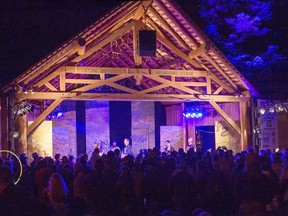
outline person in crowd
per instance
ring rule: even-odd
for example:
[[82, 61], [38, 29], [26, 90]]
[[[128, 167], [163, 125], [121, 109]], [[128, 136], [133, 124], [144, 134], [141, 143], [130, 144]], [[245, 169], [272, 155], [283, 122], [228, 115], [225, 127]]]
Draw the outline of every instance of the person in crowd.
[[186, 170], [188, 170], [188, 166], [187, 161], [183, 160], [178, 163], [177, 169], [174, 172], [169, 186], [169, 190], [172, 195], [176, 211], [181, 214], [185, 216], [189, 216], [193, 210], [196, 206], [196, 201], [197, 203], [196, 196], [196, 184], [193, 176]]
[[86, 196], [86, 191], [88, 190], [86, 186], [86, 181], [85, 183], [88, 173], [89, 175], [89, 171], [86, 170], [81, 163], [76, 163], [74, 167], [74, 171], [72, 185], [70, 192], [69, 207], [70, 212], [75, 216], [80, 215], [80, 216], [89, 214], [88, 213], [88, 208]]
[[134, 215], [133, 213], [136, 201], [135, 198], [134, 186], [134, 182], [131, 170], [130, 168], [126, 166], [122, 166], [120, 169], [121, 175], [120, 173], [120, 178], [117, 180], [116, 185], [117, 206], [117, 215]]
[[36, 164], [39, 156], [37, 152], [36, 152], [32, 153], [32, 155], [33, 160], [30, 164], [31, 171], [32, 169], [34, 171], [36, 168]]
[[[0, 216], [28, 216], [49, 215], [47, 210], [46, 212], [44, 208], [41, 209], [39, 204], [36, 199], [31, 192], [27, 191], [20, 187], [14, 184], [14, 177], [11, 169], [7, 166], [0, 165]], [[42, 214], [42, 209], [44, 211]]]
[[57, 170], [61, 163], [61, 154], [57, 153], [57, 155], [56, 153], [54, 157], [55, 161], [55, 164], [57, 168]]
[[[166, 214], [185, 215], [202, 215], [198, 208], [205, 209], [214, 216], [247, 215], [274, 215], [285, 215], [288, 211], [288, 174], [287, 151], [275, 153], [263, 150], [256, 154], [251, 148], [235, 154], [233, 159], [233, 152], [227, 149], [220, 148], [213, 152], [195, 152], [189, 149], [186, 154], [181, 148], [175, 151], [161, 153], [158, 149], [149, 149], [135, 158], [129, 154], [121, 158], [120, 150], [110, 151], [102, 155], [95, 149], [95, 158], [91, 157], [89, 166], [87, 155], [78, 155], [74, 169], [67, 169], [70, 165], [68, 157], [64, 156], [61, 163], [60, 170], [55, 169], [54, 158], [38, 156], [35, 169], [28, 173], [28, 181], [33, 187], [25, 187], [26, 191], [20, 187], [24, 177], [24, 173], [16, 187], [13, 183], [13, 177], [18, 177], [19, 164], [15, 158], [3, 158], [2, 163], [11, 171], [7, 172], [0, 167], [0, 215], [45, 215], [49, 216], [60, 215], [78, 216], [89, 215], [105, 216], [115, 215], [119, 216], [134, 215], [145, 216]], [[12, 209], [11, 204], [19, 201], [19, 209], [23, 209], [22, 213], [16, 209]], [[27, 159], [24, 154], [19, 156], [25, 170]], [[24, 204], [30, 207], [25, 214], [26, 208]], [[130, 142], [126, 139], [125, 143], [129, 146]], [[70, 176], [68, 184], [64, 181]], [[12, 172], [12, 181], [9, 176]]]
[[87, 189], [86, 194], [87, 198], [87, 202], [90, 212], [91, 215], [103, 216], [110, 215], [114, 212], [111, 211], [113, 211], [115, 203], [112, 202], [113, 190], [115, 182], [113, 182], [105, 175], [104, 170], [105, 162], [101, 159], [97, 159], [94, 164], [94, 168], [90, 174], [88, 176], [86, 180], [86, 187]]
[[239, 215], [251, 215], [252, 213], [255, 215], [265, 215], [265, 207], [270, 203], [273, 198], [273, 194], [272, 185], [267, 176], [262, 173], [259, 160], [259, 156], [255, 153], [253, 151], [249, 151], [248, 155], [247, 155], [245, 163], [243, 172], [239, 174], [233, 186], [234, 197], [235, 197], [239, 204]]
[[95, 148], [93, 152], [92, 151], [92, 156], [90, 157], [89, 164], [90, 168], [93, 169], [95, 168], [95, 164], [96, 160], [101, 159], [103, 158], [100, 156], [100, 150], [99, 148]]
[[48, 194], [49, 202], [53, 208], [54, 214], [58, 216], [59, 215], [63, 216], [68, 215], [68, 205], [67, 203], [68, 199], [68, 195], [69, 191], [65, 182], [63, 178], [60, 174], [56, 173], [53, 173], [50, 178], [48, 186]]

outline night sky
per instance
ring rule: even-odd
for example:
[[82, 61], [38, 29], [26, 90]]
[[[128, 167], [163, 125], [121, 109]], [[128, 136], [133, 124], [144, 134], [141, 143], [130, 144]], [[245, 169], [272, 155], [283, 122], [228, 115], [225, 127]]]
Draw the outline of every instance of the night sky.
[[[74, 36], [99, 19], [116, 6], [124, 2], [120, 0], [29, 0], [19, 0], [15, 1], [7, 0], [3, 0], [0, 6], [0, 40], [1, 44], [0, 63], [0, 87], [11, 81], [21, 73], [25, 71], [37, 62], [53, 51], [66, 41]], [[201, 25], [195, 16], [197, 8], [192, 4], [193, 0], [177, 0], [176, 2], [184, 7], [182, 8], [192, 14], [194, 21], [201, 26]], [[286, 87], [286, 81], [282, 84]], [[267, 81], [269, 84], [270, 77]], [[283, 75], [280, 80], [283, 80]], [[280, 87], [280, 84], [275, 85]], [[279, 23], [285, 24], [281, 22], [276, 22]], [[281, 20], [283, 19], [281, 15]], [[284, 76], [286, 77], [286, 72]]]
[[87, 0], [61, 0], [57, 1], [31, 0], [17, 1], [17, 3], [13, 3], [9, 0], [4, 5], [1, 0], [0, 11], [0, 40], [1, 44], [0, 63], [1, 68], [0, 73], [0, 85], [3, 85], [17, 77], [21, 73], [25, 71], [37, 62], [46, 56], [57, 48], [62, 44], [80, 32], [103, 16], [117, 5], [121, 4], [121, 1], [107, 0], [103, 1]]

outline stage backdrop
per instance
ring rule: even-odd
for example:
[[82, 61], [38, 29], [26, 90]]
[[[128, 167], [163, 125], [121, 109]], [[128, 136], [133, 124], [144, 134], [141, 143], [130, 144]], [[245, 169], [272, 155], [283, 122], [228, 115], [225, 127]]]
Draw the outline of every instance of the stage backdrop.
[[172, 146], [177, 152], [179, 148], [183, 148], [183, 138], [184, 140], [183, 133], [183, 127], [181, 126], [161, 126], [160, 129], [160, 140], [161, 138], [160, 148], [161, 152], [164, 151], [164, 148], [167, 140], [170, 140]]
[[154, 102], [149, 102], [133, 101], [131, 104], [131, 113], [132, 117], [131, 118], [132, 128], [131, 128], [133, 151], [134, 156], [137, 156], [141, 149], [146, 149], [155, 147], [155, 129], [154, 108]]
[[[228, 125], [225, 121], [216, 121], [215, 124], [215, 139], [216, 147], [215, 145], [216, 150], [219, 146], [226, 146], [227, 149], [232, 150], [233, 150], [234, 154], [238, 152], [241, 152], [241, 148], [242, 148], [240, 144], [240, 135], [234, 130], [230, 127]], [[239, 126], [239, 121], [237, 121], [236, 122]]]
[[[43, 121], [39, 126], [28, 139], [27, 155], [30, 163], [32, 160], [32, 156], [31, 158], [32, 153], [36, 152], [40, 155], [44, 157], [47, 156], [52, 156], [52, 121]], [[28, 125], [29, 125], [34, 121], [28, 121]]]
[[109, 139], [110, 135], [109, 120], [109, 101], [86, 101], [86, 149], [87, 153], [91, 153], [89, 155], [89, 157], [94, 149], [94, 145], [97, 144], [102, 144], [103, 148], [106, 147], [108, 148], [110, 144]]

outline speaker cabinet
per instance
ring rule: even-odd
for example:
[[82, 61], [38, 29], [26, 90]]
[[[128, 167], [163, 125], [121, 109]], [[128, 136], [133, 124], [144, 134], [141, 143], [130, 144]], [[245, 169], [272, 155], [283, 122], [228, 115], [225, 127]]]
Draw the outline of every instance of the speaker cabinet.
[[139, 30], [138, 35], [138, 55], [141, 56], [156, 56], [156, 31], [152, 30]]

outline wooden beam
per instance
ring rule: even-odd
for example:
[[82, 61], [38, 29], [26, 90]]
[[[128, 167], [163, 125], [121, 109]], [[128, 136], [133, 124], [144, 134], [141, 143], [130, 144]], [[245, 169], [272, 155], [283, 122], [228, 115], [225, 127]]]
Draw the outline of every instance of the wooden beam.
[[235, 88], [235, 84], [233, 82], [233, 85], [232, 85], [235, 89], [233, 89], [224, 82], [217, 77], [209, 68], [205, 66], [203, 62], [199, 59], [197, 57], [197, 62], [207, 71], [209, 75], [213, 80], [215, 82], [224, 87], [225, 89], [226, 90], [231, 93], [235, 92], [236, 91], [234, 90], [238, 88]]
[[[61, 74], [61, 69], [57, 69], [57, 70], [47, 76], [39, 81], [33, 85], [33, 88], [37, 89], [37, 88], [42, 86], [49, 82], [49, 81], [53, 79]], [[59, 67], [62, 68], [64, 67]]]
[[66, 66], [59, 68], [62, 70], [66, 72], [66, 73], [81, 74], [112, 74], [141, 74], [143, 75], [148, 74], [162, 76], [168, 76], [187, 77], [207, 77], [208, 75], [207, 71], [201, 70], [184, 70], [162, 69], [156, 69], [134, 68], [124, 68], [102, 67], [91, 67], [71, 66]]
[[79, 56], [72, 60], [72, 62], [79, 62], [84, 59], [91, 55], [110, 42], [121, 36], [133, 28], [136, 22], [137, 21], [130, 21], [125, 25], [114, 32], [107, 37], [103, 40], [98, 43], [94, 46], [87, 50], [85, 54], [81, 56]]
[[[244, 101], [244, 102], [249, 100], [249, 98], [237, 98], [233, 96], [213, 95], [208, 96], [200, 95], [194, 94], [196, 95], [188, 94], [150, 94], [148, 88], [145, 93], [140, 91], [136, 94], [118, 93], [96, 93], [74, 92], [76, 91], [68, 92], [35, 92], [34, 94], [30, 94], [18, 93], [17, 95], [18, 101], [26, 100], [55, 100], [60, 98], [67, 100], [104, 100], [104, 99], [108, 100], [117, 98], [119, 100], [142, 100], [140, 99], [146, 100], [165, 101], [166, 99], [172, 100], [173, 98], [178, 101], [202, 101], [225, 102], [237, 102]], [[163, 99], [160, 98], [163, 97]]]
[[64, 72], [65, 73], [61, 73], [60, 76], [60, 91], [65, 91], [66, 89], [65, 78], [66, 80], [66, 73]]
[[228, 76], [220, 67], [206, 52], [205, 54], [203, 54], [204, 56], [214, 67], [228, 82], [228, 83], [236, 89], [237, 89], [237, 87], [234, 83]]
[[146, 89], [139, 92], [141, 94], [147, 94], [147, 93], [159, 90], [169, 86], [169, 84], [161, 84], [156, 86], [155, 86], [151, 88]]
[[120, 85], [116, 83], [108, 83], [107, 85], [120, 90], [126, 92], [133, 94], [137, 94], [139, 92], [135, 90], [124, 86]]
[[55, 57], [53, 60], [52, 58], [48, 60], [45, 61], [45, 59], [43, 60], [37, 65], [38, 69], [32, 75], [32, 73], [23, 80], [18, 81], [20, 82], [23, 81], [25, 85], [26, 84], [33, 80], [38, 76], [43, 73], [44, 73], [53, 66], [57, 66], [57, 64], [68, 58], [69, 54], [73, 55], [74, 52], [77, 52], [76, 45], [76, 41], [72, 46], [74, 47], [68, 49], [68, 51], [64, 50], [62, 50], [63, 54], [62, 56], [62, 53], [57, 56], [59, 57]]
[[116, 81], [118, 81], [125, 78], [132, 76], [132, 75], [121, 74], [117, 76], [116, 76], [103, 80], [95, 80], [95, 83], [93, 84], [78, 88], [73, 90], [73, 91], [78, 92], [85, 92], [87, 91], [103, 85], [107, 85]]
[[48, 115], [50, 113], [64, 100], [60, 98], [57, 99], [48, 107], [34, 120], [32, 124], [28, 126], [27, 133], [27, 137], [29, 137], [34, 130], [41, 124]]
[[210, 103], [214, 108], [223, 118], [232, 128], [233, 129], [239, 134], [241, 135], [241, 129], [239, 127], [229, 116], [217, 103], [213, 101], [209, 101]]
[[172, 87], [176, 88], [180, 90], [193, 95], [194, 94], [202, 94], [201, 92], [197, 91], [181, 85], [177, 84], [177, 82], [173, 82], [171, 81], [158, 76], [148, 75], [144, 75], [147, 77], [153, 80], [157, 81], [161, 83], [167, 84]]
[[[176, 33], [174, 29], [172, 29], [170, 25], [168, 25], [164, 19], [151, 7], [149, 7], [148, 10], [155, 18], [155, 19], [159, 21], [161, 27], [165, 29], [167, 31], [175, 38], [179, 45], [186, 49], [186, 50], [190, 50], [189, 46], [184, 42], [180, 36]], [[158, 31], [161, 31], [159, 28]], [[152, 18], [151, 21], [153, 21]], [[160, 34], [163, 35], [165, 34]]]
[[58, 91], [57, 88], [55, 88], [50, 82], [46, 82], [48, 83], [44, 83], [46, 84], [44, 85], [52, 91]]
[[210, 51], [214, 53], [219, 59], [227, 68], [229, 70], [233, 73], [234, 76], [238, 78], [242, 85], [246, 87], [247, 90], [249, 90], [249, 87], [248, 87], [246, 82], [243, 81], [244, 76], [243, 78], [240, 73], [238, 73], [236, 68], [232, 68], [231, 64], [227, 58], [223, 55], [219, 54], [219, 50], [218, 52], [213, 46], [211, 46]]
[[187, 31], [184, 26], [180, 23], [179, 22], [174, 16], [174, 15], [169, 12], [163, 3], [158, 0], [154, 0], [154, 1], [160, 9], [175, 25], [186, 37], [189, 41], [191, 43], [195, 46], [198, 47], [198, 41], [192, 37], [191, 36]]
[[140, 1], [139, 5], [135, 12], [134, 11], [133, 19], [135, 20], [139, 20], [144, 16], [145, 16], [146, 11], [148, 6], [150, 5], [152, 1], [150, 0], [146, 0], [144, 1]]
[[228, 95], [209, 95], [204, 94], [200, 95], [194, 95], [197, 97], [201, 100], [207, 101], [224, 102], [243, 102], [247, 101], [246, 102], [250, 100], [250, 97], [236, 97], [233, 95], [234, 96]]
[[220, 93], [224, 88], [225, 87], [221, 86], [213, 93], [215, 95]]
[[202, 68], [195, 60], [191, 59], [188, 55], [183, 52], [178, 48], [167, 38], [162, 37], [157, 31], [156, 33], [157, 39], [163, 44], [171, 49], [171, 51], [172, 51], [180, 57], [185, 60], [189, 63], [194, 67], [197, 69], [201, 69]]
[[206, 52], [206, 44], [202, 44], [195, 50], [192, 51], [187, 55], [192, 59], [199, 56], [200, 55], [201, 55]]
[[[93, 84], [96, 82], [94, 81], [99, 81], [99, 79], [66, 79], [66, 83], [79, 84]], [[103, 75], [105, 74], [100, 74]], [[101, 80], [103, 80], [102, 78]]]
[[202, 87], [207, 87], [207, 82], [190, 82], [186, 81], [188, 82], [175, 82], [178, 84], [183, 86], [187, 86]]
[[207, 91], [205, 92], [209, 95], [210, 95], [212, 91], [211, 88], [211, 79], [208, 75], [208, 77], [206, 77], [207, 87]]
[[250, 145], [252, 145], [252, 135], [251, 130], [252, 132], [251, 125], [251, 103], [249, 102], [241, 102], [239, 103], [240, 117], [241, 137], [241, 142], [242, 150], [244, 150]]
[[141, 29], [142, 23], [141, 21], [137, 21], [133, 28], [133, 50], [134, 62], [134, 66], [136, 67], [140, 67], [142, 64], [142, 57], [138, 55], [138, 49], [139, 51], [138, 45], [139, 37], [138, 39], [139, 35], [139, 30]]
[[[16, 83], [24, 82], [26, 84], [47, 70], [52, 66], [70, 57], [77, 52], [76, 46], [77, 42], [74, 37], [69, 41], [56, 50], [51, 54], [37, 63], [32, 68], [28, 70], [16, 80]], [[131, 11], [131, 18], [133, 13], [137, 8], [137, 3], [133, 2], [128, 2], [121, 7], [122, 11], [121, 13], [117, 13], [116, 15], [111, 13], [106, 16], [95, 24], [86, 29], [78, 34], [76, 38], [80, 36], [86, 39], [87, 44], [104, 34], [105, 34], [121, 21], [123, 17], [123, 13], [125, 14], [129, 11]]]

